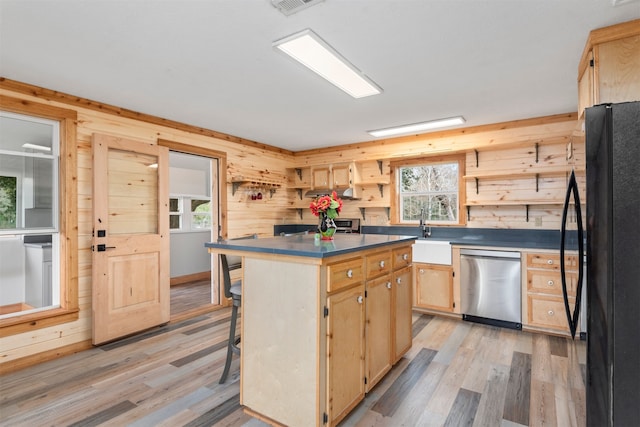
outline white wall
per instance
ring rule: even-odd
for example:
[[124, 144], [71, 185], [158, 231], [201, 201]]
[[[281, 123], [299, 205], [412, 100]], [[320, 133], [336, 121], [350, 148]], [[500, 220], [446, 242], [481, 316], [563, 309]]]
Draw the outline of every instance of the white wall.
[[203, 245], [211, 240], [210, 230], [204, 232], [172, 233], [170, 243], [171, 250], [170, 263], [170, 277], [172, 278], [211, 270], [210, 258], [211, 256]]

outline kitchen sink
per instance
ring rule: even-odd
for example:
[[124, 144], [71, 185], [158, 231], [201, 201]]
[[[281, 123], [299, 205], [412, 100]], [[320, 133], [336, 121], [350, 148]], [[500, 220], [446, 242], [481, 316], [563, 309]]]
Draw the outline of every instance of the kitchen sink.
[[452, 261], [451, 245], [449, 241], [425, 239], [418, 239], [412, 246], [412, 262], [435, 264], [451, 265]]

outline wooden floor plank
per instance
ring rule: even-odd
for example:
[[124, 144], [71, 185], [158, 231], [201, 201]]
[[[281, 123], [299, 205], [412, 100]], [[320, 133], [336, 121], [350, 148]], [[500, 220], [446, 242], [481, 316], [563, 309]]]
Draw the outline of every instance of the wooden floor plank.
[[449, 427], [472, 426], [474, 421], [481, 395], [475, 392], [461, 388], [459, 391], [457, 396], [446, 420], [444, 426]]
[[524, 425], [529, 425], [530, 396], [531, 394], [531, 355], [514, 352], [509, 377], [503, 415], [504, 419]]
[[[224, 384], [218, 384], [225, 360], [230, 314], [230, 308], [159, 327], [112, 343], [5, 375], [0, 378], [0, 426], [81, 425], [152, 425], [156, 426], [213, 425], [228, 427], [267, 427], [265, 423], [247, 416], [238, 404], [240, 358], [233, 356], [230, 376]], [[414, 313], [414, 346], [370, 392], [339, 427], [439, 426], [472, 422], [477, 426], [519, 427], [540, 422], [548, 425], [584, 427], [586, 423], [585, 417], [584, 378], [586, 343], [439, 317]]]

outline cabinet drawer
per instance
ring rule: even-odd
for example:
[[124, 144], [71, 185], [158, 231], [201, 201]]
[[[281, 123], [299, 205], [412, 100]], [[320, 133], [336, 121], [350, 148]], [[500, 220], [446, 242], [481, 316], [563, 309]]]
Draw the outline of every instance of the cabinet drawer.
[[410, 245], [405, 247], [399, 248], [393, 250], [393, 270], [395, 270], [411, 265], [412, 261], [412, 249]]
[[348, 260], [328, 265], [328, 275], [329, 279], [327, 291], [332, 292], [345, 288], [362, 281], [364, 277], [363, 270], [363, 263], [362, 258], [355, 258]]
[[[533, 326], [537, 326], [557, 329], [565, 331], [569, 330], [563, 299], [560, 297], [549, 297], [538, 295], [527, 295], [528, 311], [528, 323]], [[568, 298], [572, 307], [574, 303], [574, 298]]]
[[381, 275], [390, 273], [392, 270], [392, 255], [391, 251], [386, 251], [382, 252], [376, 253], [366, 256], [366, 278], [368, 279], [376, 277]]
[[[527, 256], [527, 266], [530, 268], [540, 268], [556, 270], [560, 270], [560, 254], [539, 254], [529, 253]], [[578, 257], [575, 255], [565, 255], [565, 270], [577, 270], [578, 266]]]
[[[562, 288], [561, 275], [560, 271], [555, 271], [535, 270], [529, 269], [527, 272], [527, 279], [528, 291], [558, 295], [562, 295]], [[567, 290], [568, 294], [575, 297], [578, 278], [578, 274], [575, 272], [566, 272], [567, 286]]]

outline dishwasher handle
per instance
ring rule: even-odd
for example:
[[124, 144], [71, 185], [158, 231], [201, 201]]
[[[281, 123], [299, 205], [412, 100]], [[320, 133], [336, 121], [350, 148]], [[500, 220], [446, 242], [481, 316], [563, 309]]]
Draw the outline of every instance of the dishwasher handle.
[[460, 249], [460, 256], [469, 256], [491, 258], [504, 258], [521, 259], [521, 252], [507, 251], [481, 250], [473, 249]]

